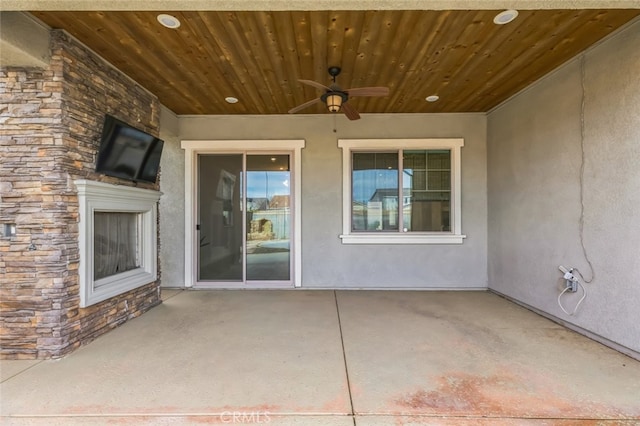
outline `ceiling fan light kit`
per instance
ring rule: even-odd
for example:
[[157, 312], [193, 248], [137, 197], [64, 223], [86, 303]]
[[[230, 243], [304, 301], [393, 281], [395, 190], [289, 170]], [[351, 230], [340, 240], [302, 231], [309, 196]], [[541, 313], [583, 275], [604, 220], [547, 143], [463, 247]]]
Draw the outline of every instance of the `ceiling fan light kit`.
[[324, 103], [330, 112], [335, 113], [342, 111], [349, 120], [356, 120], [360, 118], [359, 112], [348, 103], [349, 98], [358, 96], [363, 97], [386, 96], [390, 93], [388, 87], [369, 87], [346, 89], [341, 89], [336, 82], [336, 77], [341, 73], [341, 68], [336, 66], [332, 66], [328, 68], [328, 72], [332, 78], [333, 83], [329, 86], [310, 80], [299, 79], [298, 81], [302, 83], [326, 91], [320, 97], [304, 103], [288, 111], [290, 113], [294, 113], [320, 102]]
[[321, 100], [326, 104], [329, 111], [332, 112], [339, 112], [343, 103], [347, 101], [348, 95], [344, 92], [331, 91], [326, 93], [321, 96]]

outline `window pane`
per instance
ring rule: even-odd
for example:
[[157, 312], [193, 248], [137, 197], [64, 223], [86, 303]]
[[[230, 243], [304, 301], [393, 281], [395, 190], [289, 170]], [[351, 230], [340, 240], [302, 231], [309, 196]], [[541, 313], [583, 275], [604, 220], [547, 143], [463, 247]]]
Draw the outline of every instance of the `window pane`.
[[139, 258], [138, 217], [137, 213], [94, 212], [94, 280], [100, 279], [140, 267]]
[[450, 171], [428, 171], [428, 187], [427, 189], [435, 191], [446, 191], [450, 190]]
[[413, 150], [403, 152], [403, 220], [405, 232], [447, 232], [451, 230], [450, 222], [451, 200], [451, 155], [449, 150]]
[[398, 174], [398, 153], [353, 153], [352, 160], [352, 231], [381, 231], [398, 230], [399, 223], [398, 210], [398, 193], [399, 189]]

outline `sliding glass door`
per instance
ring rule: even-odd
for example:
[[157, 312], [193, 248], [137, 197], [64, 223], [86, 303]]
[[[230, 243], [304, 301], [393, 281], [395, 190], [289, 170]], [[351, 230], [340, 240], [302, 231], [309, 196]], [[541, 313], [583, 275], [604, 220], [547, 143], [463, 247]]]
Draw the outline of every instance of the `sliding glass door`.
[[281, 153], [269, 154], [202, 154], [198, 156], [198, 216], [196, 225], [198, 236], [198, 269], [197, 280], [200, 285], [221, 287], [287, 285], [292, 284], [292, 258], [291, 253], [292, 215], [290, 155]]

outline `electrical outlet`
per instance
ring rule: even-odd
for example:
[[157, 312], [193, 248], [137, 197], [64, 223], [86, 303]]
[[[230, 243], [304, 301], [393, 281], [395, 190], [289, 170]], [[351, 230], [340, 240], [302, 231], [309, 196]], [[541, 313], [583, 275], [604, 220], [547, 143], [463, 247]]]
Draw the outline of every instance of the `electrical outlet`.
[[565, 283], [566, 287], [567, 288], [569, 292], [577, 292], [578, 290], [578, 286], [577, 281], [575, 281], [567, 279]]
[[15, 237], [16, 233], [16, 225], [12, 223], [5, 223], [7, 224], [3, 224], [0, 228], [0, 237]]
[[560, 264], [559, 269], [564, 274], [563, 277], [565, 280], [565, 287], [566, 291], [573, 292], [578, 292], [578, 280], [573, 274], [573, 268], [568, 269], [561, 265]]

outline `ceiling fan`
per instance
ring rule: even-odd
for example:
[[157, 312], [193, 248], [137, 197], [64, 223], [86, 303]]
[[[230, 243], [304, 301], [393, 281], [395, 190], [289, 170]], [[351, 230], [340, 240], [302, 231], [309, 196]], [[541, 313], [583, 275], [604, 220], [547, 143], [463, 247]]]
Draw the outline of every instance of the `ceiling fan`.
[[320, 97], [304, 103], [287, 111], [290, 113], [294, 113], [320, 102], [324, 102], [330, 112], [337, 112], [342, 111], [349, 120], [356, 120], [360, 118], [359, 112], [348, 103], [349, 98], [358, 97], [388, 96], [389, 92], [389, 87], [367, 87], [347, 89], [341, 89], [336, 83], [336, 77], [342, 72], [340, 67], [333, 66], [328, 68], [328, 72], [332, 78], [333, 83], [329, 86], [310, 80], [298, 79], [299, 82], [306, 84], [325, 91]]

